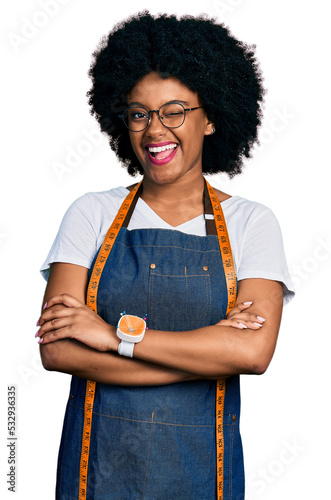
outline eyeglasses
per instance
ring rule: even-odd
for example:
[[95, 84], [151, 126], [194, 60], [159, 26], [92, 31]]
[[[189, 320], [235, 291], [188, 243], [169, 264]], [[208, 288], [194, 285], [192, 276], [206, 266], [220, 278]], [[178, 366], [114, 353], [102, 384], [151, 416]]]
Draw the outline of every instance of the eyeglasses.
[[129, 106], [119, 117], [123, 119], [124, 123], [129, 130], [133, 132], [140, 132], [146, 129], [150, 125], [151, 119], [151, 113], [157, 113], [159, 119], [164, 126], [168, 128], [178, 128], [184, 123], [186, 114], [187, 111], [191, 111], [204, 107], [200, 106], [191, 108], [185, 108], [182, 104], [174, 102], [170, 102], [163, 105], [157, 110], [147, 110], [146, 108], [138, 106]]

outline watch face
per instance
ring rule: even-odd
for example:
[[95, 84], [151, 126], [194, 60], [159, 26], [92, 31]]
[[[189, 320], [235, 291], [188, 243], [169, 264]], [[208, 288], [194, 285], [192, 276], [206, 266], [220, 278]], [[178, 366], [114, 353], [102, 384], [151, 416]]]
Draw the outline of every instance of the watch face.
[[120, 319], [118, 325], [118, 329], [126, 335], [135, 336], [141, 335], [145, 330], [146, 325], [144, 320], [141, 318], [136, 316], [128, 315], [123, 315]]

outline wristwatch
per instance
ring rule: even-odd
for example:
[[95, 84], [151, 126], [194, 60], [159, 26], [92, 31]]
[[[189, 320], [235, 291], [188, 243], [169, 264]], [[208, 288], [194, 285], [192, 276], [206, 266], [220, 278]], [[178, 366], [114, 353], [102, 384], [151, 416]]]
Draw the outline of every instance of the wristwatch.
[[117, 336], [122, 340], [118, 347], [118, 353], [125, 356], [133, 358], [134, 344], [139, 342], [143, 339], [145, 332], [146, 328], [146, 324], [145, 320], [139, 317], [127, 314], [125, 312], [121, 314], [121, 317], [116, 329]]

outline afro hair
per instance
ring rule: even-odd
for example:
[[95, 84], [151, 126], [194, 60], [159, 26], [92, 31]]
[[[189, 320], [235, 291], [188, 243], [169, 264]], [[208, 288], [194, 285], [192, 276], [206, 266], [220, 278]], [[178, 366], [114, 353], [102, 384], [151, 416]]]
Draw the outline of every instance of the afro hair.
[[242, 172], [244, 158], [250, 158], [253, 145], [257, 140], [257, 131], [261, 122], [264, 91], [261, 74], [254, 52], [255, 46], [249, 46], [234, 38], [225, 26], [204, 15], [198, 17], [186, 16], [178, 18], [174, 15], [162, 14], [153, 17], [148, 11], [144, 11], [116, 25], [110, 33], [102, 39], [93, 55], [93, 59], [89, 72], [93, 85], [87, 94], [91, 111], [98, 121], [102, 131], [109, 136], [110, 146], [130, 175], [143, 174], [143, 170], [131, 146], [128, 130], [119, 116], [127, 106], [127, 94], [138, 81], [150, 72], [156, 72], [163, 78], [174, 77], [198, 94], [209, 120], [215, 125], [215, 133], [205, 138], [202, 155], [202, 167], [205, 174], [225, 172], [231, 177]]

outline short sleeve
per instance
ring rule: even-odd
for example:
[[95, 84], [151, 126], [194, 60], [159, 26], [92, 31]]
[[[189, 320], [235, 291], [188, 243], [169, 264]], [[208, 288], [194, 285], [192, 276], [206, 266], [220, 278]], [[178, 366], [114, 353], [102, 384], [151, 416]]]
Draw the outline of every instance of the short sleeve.
[[284, 299], [284, 303], [289, 302], [294, 295], [294, 288], [289, 273], [285, 255], [283, 241], [280, 226], [273, 212], [268, 208], [260, 204], [255, 204], [253, 209], [249, 215], [245, 229], [238, 269], [238, 280], [253, 278], [260, 278], [278, 281], [283, 284]]
[[51, 264], [55, 262], [61, 262], [74, 264], [89, 268], [97, 249], [97, 236], [93, 219], [93, 210], [89, 196], [86, 194], [78, 199], [69, 207], [62, 220], [58, 233], [47, 257], [40, 270], [44, 278], [47, 280], [49, 276], [49, 269]]

